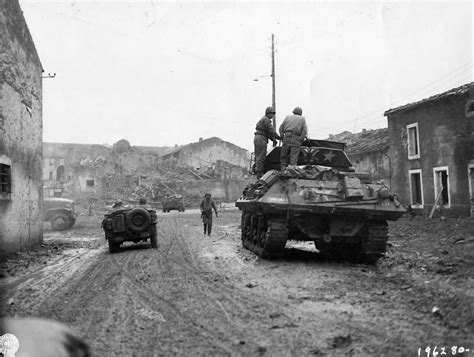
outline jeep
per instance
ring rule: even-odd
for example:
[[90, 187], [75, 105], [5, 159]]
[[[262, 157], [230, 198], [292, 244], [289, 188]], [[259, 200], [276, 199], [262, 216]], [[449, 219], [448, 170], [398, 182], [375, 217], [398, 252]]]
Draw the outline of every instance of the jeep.
[[105, 237], [108, 241], [109, 253], [116, 253], [119, 249], [121, 244], [126, 241], [131, 241], [135, 243], [150, 240], [151, 248], [157, 248], [157, 232], [156, 228], [157, 218], [156, 211], [142, 207], [129, 208], [121, 207], [106, 214], [102, 222], [102, 228], [104, 229]]
[[76, 220], [76, 216], [74, 210], [74, 201], [69, 199], [54, 197], [46, 197], [43, 201], [43, 221], [48, 221], [51, 223], [52, 229], [58, 231], [67, 229], [71, 227], [75, 224]]
[[185, 210], [183, 199], [182, 195], [178, 194], [174, 194], [176, 195], [169, 196], [164, 198], [162, 204], [163, 208], [163, 212], [170, 212], [170, 210], [177, 210], [180, 212], [184, 212]]

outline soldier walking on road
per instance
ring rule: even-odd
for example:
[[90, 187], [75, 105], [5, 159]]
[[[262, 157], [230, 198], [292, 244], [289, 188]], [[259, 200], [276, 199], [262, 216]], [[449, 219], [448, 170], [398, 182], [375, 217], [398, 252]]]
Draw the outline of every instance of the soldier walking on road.
[[216, 217], [218, 217], [218, 214], [216, 206], [214, 202], [211, 198], [211, 194], [207, 193], [204, 197], [205, 197], [201, 204], [200, 203], [201, 217], [203, 222], [204, 230], [204, 235], [207, 233], [209, 237], [211, 235], [212, 227], [212, 209], [214, 209]]
[[280, 140], [281, 138], [278, 134], [273, 127], [271, 119], [275, 116], [275, 111], [273, 107], [267, 107], [265, 111], [265, 115], [257, 122], [254, 140], [255, 164], [255, 170], [258, 180], [263, 174], [264, 166], [264, 162], [266, 157], [267, 151], [267, 147], [268, 139], [273, 140], [273, 146], [276, 146], [276, 139]]
[[288, 115], [280, 126], [279, 131], [282, 138], [282, 145], [280, 158], [281, 170], [284, 170], [288, 165], [297, 166], [298, 157], [300, 150], [301, 143], [307, 138], [308, 131], [305, 119], [302, 115], [302, 110], [300, 107], [296, 107], [293, 111], [293, 115]]

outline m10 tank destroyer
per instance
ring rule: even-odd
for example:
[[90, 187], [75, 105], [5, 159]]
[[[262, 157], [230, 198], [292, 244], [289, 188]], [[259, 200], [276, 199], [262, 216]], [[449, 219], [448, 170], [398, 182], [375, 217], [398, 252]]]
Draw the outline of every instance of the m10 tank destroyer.
[[276, 147], [268, 153], [265, 163], [264, 174], [257, 182], [251, 183], [246, 187], [241, 198], [236, 201], [236, 205], [242, 212], [241, 226], [243, 246], [264, 258], [282, 256], [287, 240], [314, 241], [317, 249], [322, 253], [356, 263], [375, 263], [386, 251], [388, 229], [387, 220], [396, 220], [404, 214], [405, 210], [396, 197], [382, 181], [373, 183], [367, 173], [356, 173], [344, 151], [345, 143], [307, 139], [302, 143], [297, 165], [280, 171], [280, 147]]

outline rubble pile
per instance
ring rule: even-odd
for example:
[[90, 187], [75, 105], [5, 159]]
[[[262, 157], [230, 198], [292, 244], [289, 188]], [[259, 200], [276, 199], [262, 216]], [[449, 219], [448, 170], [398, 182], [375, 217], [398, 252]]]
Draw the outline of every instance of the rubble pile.
[[[92, 204], [98, 206], [107, 206], [117, 199], [121, 199], [131, 204], [137, 203], [139, 198], [144, 197], [153, 206], [161, 209], [161, 202], [166, 195], [181, 193], [184, 187], [193, 187], [186, 191], [185, 204], [194, 206], [200, 203], [202, 192], [194, 194], [199, 188], [208, 189], [210, 185], [208, 180], [223, 180], [231, 178], [242, 179], [248, 173], [247, 169], [217, 158], [212, 162], [201, 160], [201, 164], [193, 167], [187, 160], [187, 155], [193, 155], [189, 148], [184, 156], [169, 155], [175, 152], [180, 151], [180, 147], [169, 148], [165, 147], [149, 147], [131, 146], [127, 140], [121, 139], [111, 147], [97, 145], [75, 144], [47, 144], [45, 150], [48, 160], [49, 180], [45, 180], [45, 196], [56, 194], [75, 200], [78, 205], [85, 209]], [[200, 154], [209, 155], [208, 151], [202, 152], [198, 150], [201, 144], [197, 142], [196, 147], [197, 152], [193, 158], [198, 158]], [[199, 181], [203, 181], [202, 185], [198, 184]], [[191, 186], [186, 184], [192, 182]]]

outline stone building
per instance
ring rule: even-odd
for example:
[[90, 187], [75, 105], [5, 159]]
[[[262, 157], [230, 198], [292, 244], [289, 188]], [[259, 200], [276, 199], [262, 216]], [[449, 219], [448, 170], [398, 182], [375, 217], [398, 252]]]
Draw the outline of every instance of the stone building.
[[371, 130], [364, 130], [358, 133], [353, 133], [346, 131], [335, 135], [331, 135], [328, 140], [346, 143], [346, 152], [354, 168], [358, 172], [368, 172], [373, 180], [378, 180], [382, 179], [387, 186], [391, 187], [392, 183], [392, 170], [391, 161], [389, 155], [388, 128]]
[[100, 168], [112, 151], [112, 149], [102, 145], [77, 144], [55, 143], [43, 143], [43, 181], [45, 188], [44, 194], [48, 196], [53, 196], [63, 192], [67, 188], [76, 192], [80, 193], [84, 192], [93, 193], [97, 192], [100, 180], [98, 180], [96, 167]]
[[473, 83], [470, 83], [410, 104], [388, 110], [384, 113], [388, 121], [388, 129], [390, 146], [389, 155], [391, 159], [393, 182], [393, 190], [399, 194], [402, 202], [410, 204], [413, 209], [428, 213], [439, 197], [438, 206], [447, 214], [470, 214], [474, 200], [474, 118]]
[[[203, 171], [211, 167], [215, 166], [218, 161], [220, 162], [218, 166], [223, 174], [225, 170], [223, 168], [224, 163], [228, 163], [228, 171], [232, 178], [239, 178], [244, 176], [248, 171], [250, 160], [248, 151], [236, 145], [216, 137], [211, 137], [200, 141], [183, 146], [171, 153], [166, 154], [161, 157], [163, 161], [170, 161], [177, 165], [186, 165], [198, 170]], [[236, 167], [240, 167], [240, 170], [235, 170]]]
[[5, 253], [30, 247], [39, 244], [42, 240], [42, 70], [42, 65], [20, 7], [18, 0], [0, 0], [0, 251]]

